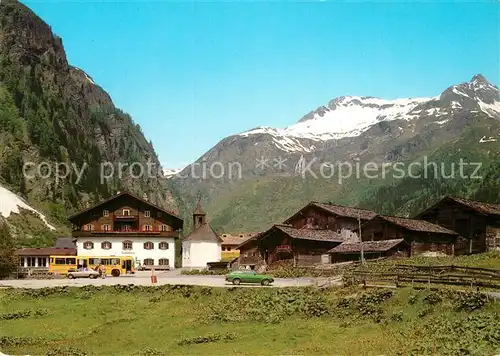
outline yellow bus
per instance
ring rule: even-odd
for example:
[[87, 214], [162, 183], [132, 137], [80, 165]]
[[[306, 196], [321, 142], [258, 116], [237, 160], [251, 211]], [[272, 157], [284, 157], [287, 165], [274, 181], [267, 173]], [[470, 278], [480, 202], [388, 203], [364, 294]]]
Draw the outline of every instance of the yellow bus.
[[89, 267], [95, 269], [101, 264], [105, 266], [106, 275], [111, 275], [117, 277], [123, 274], [131, 274], [135, 273], [134, 258], [130, 256], [50, 256], [49, 267], [49, 273], [66, 275], [69, 270], [76, 270], [79, 268], [85, 268]]

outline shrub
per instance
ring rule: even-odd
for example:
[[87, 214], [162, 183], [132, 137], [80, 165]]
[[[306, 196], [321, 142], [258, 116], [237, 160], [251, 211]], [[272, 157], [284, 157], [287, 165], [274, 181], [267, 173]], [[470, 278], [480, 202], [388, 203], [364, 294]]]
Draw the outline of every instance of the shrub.
[[471, 311], [480, 309], [487, 303], [488, 299], [486, 295], [478, 292], [459, 292], [455, 294], [455, 309], [462, 311]]
[[231, 270], [225, 269], [207, 270], [209, 269], [199, 269], [197, 270], [183, 270], [182, 269], [181, 274], [186, 275], [225, 275], [231, 272]]
[[150, 348], [148, 347], [134, 355], [137, 356], [161, 356], [165, 355], [165, 352], [162, 352], [154, 348]]
[[431, 292], [424, 297], [423, 299], [424, 303], [428, 304], [429, 305], [434, 305], [439, 303], [442, 302], [443, 298], [442, 293], [437, 291], [433, 292]]
[[219, 333], [212, 333], [203, 336], [199, 336], [195, 337], [180, 339], [182, 340], [178, 341], [178, 345], [183, 346], [194, 344], [206, 343], [215, 342], [221, 341], [232, 340], [236, 339], [236, 334], [234, 333], [227, 333], [223, 334]]
[[28, 310], [30, 309], [16, 312], [0, 314], [0, 319], [7, 320], [26, 318], [33, 316], [41, 316], [49, 314], [47, 313], [49, 312], [45, 309]]
[[403, 321], [403, 317], [404, 315], [403, 311], [396, 311], [398, 312], [394, 312], [391, 316], [391, 320], [394, 321], [399, 322]]

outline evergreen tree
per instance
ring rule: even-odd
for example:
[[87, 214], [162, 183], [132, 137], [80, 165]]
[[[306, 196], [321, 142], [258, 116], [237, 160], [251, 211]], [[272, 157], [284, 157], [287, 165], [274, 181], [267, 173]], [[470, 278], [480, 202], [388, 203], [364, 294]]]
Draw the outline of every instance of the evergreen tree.
[[11, 234], [9, 228], [5, 222], [0, 221], [0, 278], [8, 276], [11, 272], [15, 270], [16, 266], [15, 246], [14, 239]]

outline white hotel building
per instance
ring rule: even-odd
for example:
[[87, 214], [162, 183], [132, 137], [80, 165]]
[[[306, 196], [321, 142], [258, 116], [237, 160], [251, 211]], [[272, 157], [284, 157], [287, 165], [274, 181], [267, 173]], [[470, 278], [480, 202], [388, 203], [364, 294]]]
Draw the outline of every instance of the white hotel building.
[[183, 226], [183, 220], [171, 212], [163, 209], [151, 203], [146, 199], [142, 199], [130, 193], [126, 192], [116, 195], [90, 208], [84, 210], [68, 218], [74, 226], [73, 235], [76, 240], [78, 256], [134, 256], [136, 266], [143, 266], [147, 268], [175, 268], [175, 247]]

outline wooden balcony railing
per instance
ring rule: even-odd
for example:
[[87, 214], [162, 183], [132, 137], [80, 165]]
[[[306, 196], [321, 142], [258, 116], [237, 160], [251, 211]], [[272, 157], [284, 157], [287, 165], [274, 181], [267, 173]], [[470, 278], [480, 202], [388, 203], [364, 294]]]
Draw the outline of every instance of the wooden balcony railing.
[[111, 230], [93, 230], [88, 232], [92, 233], [96, 233], [100, 234], [107, 233], [146, 233], [157, 234], [163, 232], [169, 232], [167, 231], [162, 231], [158, 229], [154, 230], [132, 229], [117, 229], [113, 230], [109, 229]]
[[292, 248], [291, 245], [280, 245], [276, 247], [276, 251], [277, 253], [281, 253], [286, 252], [284, 253], [291, 252], [292, 252]]
[[88, 236], [97, 234], [101, 235], [106, 234], [130, 234], [151, 235], [174, 236], [178, 236], [178, 232], [174, 231], [161, 231], [161, 229], [156, 229], [147, 231], [142, 229], [126, 229], [92, 230], [91, 231], [87, 230], [81, 230], [77, 229], [73, 231], [73, 236], [77, 237], [80, 236]]
[[139, 219], [139, 215], [114, 215], [114, 219], [117, 220], [123, 221], [124, 220], [137, 220]]
[[222, 251], [221, 253], [221, 257], [224, 259], [234, 258], [238, 258], [240, 255], [240, 251], [238, 250], [234, 250], [236, 251]]

